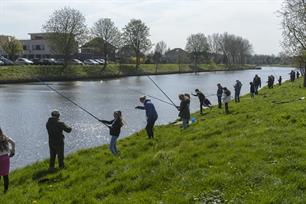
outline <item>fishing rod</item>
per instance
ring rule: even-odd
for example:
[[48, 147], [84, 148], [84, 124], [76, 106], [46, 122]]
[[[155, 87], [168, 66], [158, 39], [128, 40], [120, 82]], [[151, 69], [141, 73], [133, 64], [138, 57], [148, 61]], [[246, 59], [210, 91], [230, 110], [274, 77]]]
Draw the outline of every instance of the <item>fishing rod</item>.
[[148, 75], [147, 76], [154, 84], [168, 99], [172, 104], [173, 106], [177, 107], [175, 104], [167, 94], [162, 90], [152, 78]]
[[133, 91], [137, 92], [143, 95], [145, 95], [151, 98], [155, 99], [159, 101], [167, 104], [173, 106], [173, 104], [161, 99], [151, 95], [146, 94], [140, 91], [136, 90], [133, 89]]
[[[100, 122], [100, 119], [81, 106], [76, 103], [61, 93], [54, 88], [49, 85], [46, 83], [42, 81], [38, 78], [36, 77], [35, 79], [40, 82], [44, 85], [48, 87], [50, 89], [55, 92], [59, 95], [67, 100], [82, 110], [94, 118]], [[101, 123], [108, 127], [110, 127], [103, 123]]]

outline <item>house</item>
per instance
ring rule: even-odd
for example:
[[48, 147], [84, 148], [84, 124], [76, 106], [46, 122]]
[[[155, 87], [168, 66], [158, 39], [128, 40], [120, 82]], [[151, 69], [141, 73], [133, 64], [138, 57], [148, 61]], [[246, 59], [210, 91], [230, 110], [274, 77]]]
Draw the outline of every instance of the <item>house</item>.
[[162, 62], [167, 63], [179, 63], [186, 64], [191, 63], [191, 58], [189, 53], [184, 50], [180, 48], [174, 48], [176, 49], [168, 50], [162, 58]]
[[20, 40], [23, 46], [23, 57], [30, 58], [28, 59], [39, 58], [49, 58], [54, 56], [54, 54], [48, 45], [47, 41], [46, 37], [47, 38], [48, 33], [29, 33], [30, 37], [30, 39], [26, 40]]
[[[105, 58], [106, 56], [104, 44], [104, 42], [102, 38], [96, 37], [82, 46], [81, 48], [81, 52], [82, 58]], [[107, 58], [110, 60], [115, 60], [116, 56], [116, 47], [108, 43], [106, 43], [107, 49], [108, 49]]]

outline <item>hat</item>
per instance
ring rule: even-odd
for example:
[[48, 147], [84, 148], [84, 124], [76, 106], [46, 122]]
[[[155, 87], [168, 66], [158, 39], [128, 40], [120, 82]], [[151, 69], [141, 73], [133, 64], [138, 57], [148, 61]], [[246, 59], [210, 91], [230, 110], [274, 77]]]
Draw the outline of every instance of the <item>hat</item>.
[[195, 89], [195, 92], [198, 92], [199, 90], [200, 89]]
[[142, 101], [146, 100], [146, 96], [144, 95], [140, 97], [139, 100]]
[[54, 117], [59, 117], [60, 116], [60, 112], [58, 110], [54, 110], [51, 112], [51, 116]]

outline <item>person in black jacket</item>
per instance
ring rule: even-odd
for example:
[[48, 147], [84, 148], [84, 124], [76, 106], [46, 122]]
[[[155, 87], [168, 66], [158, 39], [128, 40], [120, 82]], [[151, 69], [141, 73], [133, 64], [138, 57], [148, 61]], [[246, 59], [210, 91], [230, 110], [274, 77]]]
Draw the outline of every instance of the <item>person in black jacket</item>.
[[118, 153], [116, 145], [116, 142], [119, 136], [121, 131], [121, 127], [123, 126], [122, 114], [121, 111], [116, 111], [113, 113], [114, 119], [110, 121], [104, 120], [98, 120], [101, 122], [105, 124], [109, 127], [110, 131], [111, 139], [110, 143], [110, 147], [109, 148], [113, 155], [115, 155]]
[[203, 114], [203, 108], [204, 104], [205, 96], [199, 89], [195, 89], [195, 93], [197, 94], [192, 94], [193, 96], [197, 96], [199, 100], [200, 104], [200, 114]]
[[222, 102], [223, 88], [219, 82], [217, 85], [218, 88], [217, 91], [218, 104], [218, 108], [222, 108]]
[[185, 129], [189, 126], [190, 112], [189, 106], [188, 104], [190, 103], [190, 99], [182, 94], [180, 94], [179, 96], [180, 102], [181, 100], [180, 106], [177, 106], [178, 112], [179, 110], [179, 115], [177, 115], [181, 118], [182, 122], [182, 126], [184, 130]]
[[135, 109], [145, 110], [146, 112], [147, 121], [146, 130], [147, 134], [149, 139], [153, 139], [154, 137], [154, 127], [155, 123], [158, 118], [158, 115], [156, 110], [155, 107], [151, 101], [152, 100], [147, 99], [146, 96], [143, 96], [139, 98], [140, 102], [144, 104], [144, 106], [136, 106]]
[[253, 82], [250, 82], [250, 92], [251, 98], [254, 98], [255, 94], [255, 90], [256, 92], [255, 87], [255, 86]]
[[55, 110], [51, 112], [51, 116], [48, 120], [46, 126], [48, 133], [49, 137], [49, 141], [50, 157], [49, 170], [50, 172], [54, 171], [55, 159], [57, 154], [59, 164], [59, 168], [64, 168], [64, 138], [63, 131], [70, 133], [72, 130], [72, 128], [68, 126], [63, 122], [62, 123], [59, 119], [60, 115], [59, 111]]

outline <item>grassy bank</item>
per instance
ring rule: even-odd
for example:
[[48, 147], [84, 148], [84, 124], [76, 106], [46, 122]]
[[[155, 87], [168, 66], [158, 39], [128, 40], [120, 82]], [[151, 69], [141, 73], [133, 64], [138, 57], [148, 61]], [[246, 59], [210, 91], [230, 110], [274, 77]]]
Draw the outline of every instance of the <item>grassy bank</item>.
[[[45, 66], [41, 65], [29, 66], [18, 66], [0, 67], [0, 82], [4, 83], [11, 82], [35, 81], [34, 76], [46, 80], [69, 80], [92, 79], [109, 78], [127, 76], [133, 75], [156, 74], [156, 66], [152, 64], [143, 64], [137, 69], [135, 69], [135, 65], [127, 65], [109, 64], [107, 68], [102, 71], [102, 65], [96, 66], [70, 66], [65, 69], [61, 66]], [[176, 64], [160, 64], [157, 70], [157, 74], [178, 73], [192, 72], [192, 67], [187, 64], [181, 64], [180, 66]], [[227, 70], [224, 65], [208, 64], [202, 64], [198, 66], [200, 71]], [[243, 69], [252, 68], [252, 65], [243, 65], [245, 66], [236, 69]]]
[[129, 203], [133, 204], [138, 203], [305, 203], [306, 181], [306, 111], [305, 100], [295, 100], [306, 95], [306, 88], [301, 88], [302, 80], [293, 83], [289, 82], [270, 90], [266, 88], [260, 91], [260, 95], [252, 99], [248, 95], [242, 98], [240, 104], [230, 103], [230, 115], [224, 115], [222, 110], [215, 107], [204, 116], [194, 113], [197, 121], [186, 130], [181, 130], [175, 125], [164, 125], [156, 128], [156, 139], [148, 140], [144, 131], [135, 134], [118, 142], [119, 156], [112, 156], [106, 146], [83, 150], [68, 156], [66, 162], [68, 168], [52, 174], [47, 174], [48, 161], [40, 162], [15, 171], [10, 175], [11, 185], [8, 193], [0, 196], [0, 203]]

